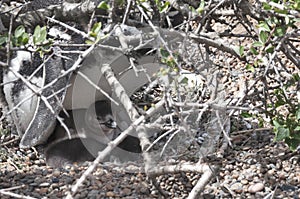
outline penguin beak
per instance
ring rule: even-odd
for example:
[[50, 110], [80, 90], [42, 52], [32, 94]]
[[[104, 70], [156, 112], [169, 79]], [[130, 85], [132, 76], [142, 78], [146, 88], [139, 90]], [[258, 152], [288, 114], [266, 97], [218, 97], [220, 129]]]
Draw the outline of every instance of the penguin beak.
[[107, 127], [111, 129], [116, 129], [117, 127], [117, 123], [112, 119], [109, 120], [105, 122], [101, 124], [103, 124]]

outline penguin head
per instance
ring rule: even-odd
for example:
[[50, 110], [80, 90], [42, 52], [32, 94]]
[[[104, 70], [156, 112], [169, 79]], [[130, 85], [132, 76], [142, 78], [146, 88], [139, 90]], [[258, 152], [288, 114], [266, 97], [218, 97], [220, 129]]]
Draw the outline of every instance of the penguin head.
[[102, 100], [96, 102], [91, 105], [90, 106], [87, 111], [85, 116], [86, 124], [94, 133], [104, 134], [106, 136], [111, 140], [113, 137], [114, 130], [117, 128], [117, 124], [112, 114], [110, 103], [108, 100]]

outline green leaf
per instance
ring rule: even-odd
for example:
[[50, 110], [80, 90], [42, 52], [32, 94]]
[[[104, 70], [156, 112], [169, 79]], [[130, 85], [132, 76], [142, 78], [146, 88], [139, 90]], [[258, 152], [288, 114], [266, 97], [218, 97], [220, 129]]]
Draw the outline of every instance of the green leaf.
[[8, 36], [0, 36], [0, 45], [2, 45], [6, 43], [8, 38], [6, 37]]
[[265, 44], [268, 38], [268, 33], [264, 31], [261, 31], [259, 34], [259, 40], [264, 44]]
[[245, 118], [249, 118], [253, 117], [252, 114], [251, 114], [248, 112], [243, 111], [241, 114], [242, 117]]
[[41, 48], [38, 48], [37, 51], [38, 51], [41, 58], [43, 58], [45, 53], [43, 51]]
[[162, 7], [160, 7], [160, 12], [162, 13], [167, 11], [170, 5], [170, 2], [166, 1]]
[[289, 129], [282, 126], [280, 126], [276, 129], [275, 130], [275, 136], [276, 134], [275, 139], [277, 141], [283, 141], [288, 138], [290, 137], [290, 131]]
[[292, 151], [296, 150], [300, 143], [300, 140], [292, 138], [287, 138], [285, 141], [285, 142], [289, 147]]
[[255, 72], [255, 68], [250, 64], [247, 64], [246, 67], [246, 69], [252, 72]]
[[273, 120], [273, 124], [275, 128], [279, 128], [281, 125], [277, 120]]
[[277, 27], [275, 30], [274, 34], [279, 37], [280, 37], [284, 36], [286, 32], [286, 28], [282, 27]]
[[263, 43], [258, 41], [255, 42], [251, 45], [254, 47], [262, 47], [263, 45]]
[[266, 22], [262, 22], [257, 26], [259, 26], [259, 30], [262, 31], [270, 32], [271, 31], [267, 23]]
[[168, 51], [164, 49], [163, 50], [161, 47], [160, 52], [163, 58], [166, 58], [170, 55]]
[[259, 54], [257, 50], [253, 47], [251, 47], [250, 50], [254, 55], [258, 55]]
[[182, 84], [187, 84], [189, 79], [186, 77], [185, 77], [179, 82]]
[[47, 31], [46, 26], [45, 26], [41, 28], [41, 35], [40, 36], [42, 37], [40, 37], [42, 41], [42, 42], [46, 40], [47, 35]]
[[295, 23], [300, 22], [300, 18], [297, 18], [293, 19], [293, 22]]
[[15, 30], [14, 35], [16, 38], [22, 37], [21, 36], [25, 33], [25, 29], [23, 25], [18, 26]]
[[41, 28], [38, 24], [38, 27], [37, 25], [34, 31], [33, 39], [35, 44], [39, 44], [43, 43], [46, 39], [47, 33], [46, 27], [45, 26]]
[[275, 8], [274, 10], [275, 12], [280, 14], [287, 15], [288, 13], [288, 11], [286, 10], [279, 9]]
[[241, 57], [245, 56], [244, 55], [244, 46], [234, 46], [233, 48], [236, 53]]
[[296, 82], [299, 81], [300, 81], [300, 77], [298, 73], [294, 73], [296, 74], [293, 74], [293, 78]]
[[293, 8], [299, 11], [300, 11], [300, 1], [298, 0], [296, 0], [293, 6]]
[[18, 38], [18, 43], [24, 45], [28, 43], [29, 39], [29, 37], [28, 32], [27, 34], [26, 32], [21, 35], [23, 36]]
[[90, 32], [89, 35], [93, 37], [97, 37], [97, 34], [93, 32]]
[[85, 41], [86, 44], [90, 44], [90, 45], [94, 44], [94, 41], [88, 40]]
[[43, 53], [48, 53], [52, 50], [51, 49], [49, 45], [42, 45], [44, 46], [40, 46], [42, 47], [40, 48]]
[[266, 52], [269, 53], [273, 53], [275, 48], [273, 47], [275, 46], [269, 45], [270, 46], [266, 47]]
[[273, 7], [268, 4], [269, 3], [263, 2], [263, 9], [266, 10], [271, 10], [272, 8]]
[[266, 18], [266, 23], [267, 23], [269, 27], [273, 27], [277, 25], [276, 24], [273, 19], [274, 18], [268, 18], [267, 20]]
[[34, 40], [36, 38], [37, 39], [40, 34], [41, 30], [41, 28], [38, 24], [35, 28], [34, 33], [33, 37], [34, 35]]
[[102, 1], [98, 4], [97, 8], [106, 10], [110, 9], [110, 7], [105, 1]]
[[205, 1], [203, 0], [201, 0], [199, 7], [196, 9], [197, 13], [202, 14], [202, 13], [204, 10], [205, 5]]
[[102, 26], [102, 24], [103, 23], [99, 22], [94, 24], [92, 29], [91, 32], [95, 33], [97, 36], [101, 30]]
[[277, 97], [277, 101], [275, 102], [274, 106], [277, 108], [286, 104], [286, 102], [284, 101], [282, 96], [275, 96]]

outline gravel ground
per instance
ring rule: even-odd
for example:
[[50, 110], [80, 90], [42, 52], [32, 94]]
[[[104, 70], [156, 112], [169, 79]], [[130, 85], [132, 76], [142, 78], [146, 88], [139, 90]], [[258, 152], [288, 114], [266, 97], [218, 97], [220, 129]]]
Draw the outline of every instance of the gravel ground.
[[[300, 154], [291, 152], [285, 144], [273, 142], [273, 133], [266, 129], [253, 131], [244, 126], [237, 132], [232, 133], [233, 147], [229, 149], [223, 158], [216, 163], [221, 165], [220, 170], [206, 188], [202, 198], [300, 198]], [[0, 161], [0, 198], [17, 198], [11, 194], [40, 198], [63, 198], [81, 175], [88, 167], [89, 163], [78, 165], [72, 165], [56, 169], [46, 166], [44, 155], [33, 149], [22, 150], [18, 146], [18, 140], [11, 136], [5, 135], [0, 138]], [[105, 163], [98, 166], [96, 170], [88, 178], [74, 198], [162, 198], [154, 187], [142, 171], [141, 163], [130, 163], [121, 166], [111, 163]], [[239, 99], [245, 91], [246, 80], [250, 86], [255, 80], [257, 74], [245, 69], [245, 63], [215, 49], [211, 49], [211, 57], [215, 64], [222, 67], [222, 83], [226, 84], [227, 95], [232, 99], [231, 104], [235, 105], [235, 101]], [[186, 198], [201, 175], [192, 173], [178, 173], [180, 174], [160, 176], [157, 180], [161, 188], [170, 193], [170, 198]], [[257, 84], [254, 91], [249, 93], [244, 104], [246, 108], [250, 105], [256, 106], [260, 103], [262, 84]], [[297, 73], [300, 71], [292, 64], [283, 59], [289, 72]], [[227, 26], [215, 22], [214, 29], [218, 32], [222, 32]], [[237, 27], [232, 33], [239, 34], [247, 32], [241, 27]], [[240, 37], [244, 46], [249, 47], [252, 42]], [[235, 43], [232, 39], [228, 38], [228, 43]], [[3, 143], [13, 141], [7, 145]], [[256, 128], [254, 125], [249, 128]]]
[[[300, 154], [295, 153], [291, 153], [285, 145], [281, 143], [274, 143], [272, 140], [273, 134], [266, 131], [262, 131], [250, 132], [234, 135], [233, 140], [234, 147], [228, 151], [224, 158], [220, 161], [221, 167], [220, 171], [206, 188], [203, 194], [203, 198], [300, 198], [300, 164]], [[60, 198], [64, 197], [71, 187], [87, 167], [89, 163], [85, 163], [81, 165], [72, 165], [56, 169], [46, 166], [44, 157], [31, 149], [27, 150], [22, 150], [17, 147], [17, 142], [1, 147], [1, 161], [0, 180], [1, 198], [14, 198], [7, 195], [3, 194], [3, 190], [12, 193], [38, 198]], [[121, 166], [111, 163], [106, 163], [98, 166], [97, 168], [80, 189], [74, 198], [161, 198], [158, 192], [142, 172], [141, 164], [133, 163], [129, 163]], [[180, 173], [180, 174], [161, 176], [157, 178], [161, 188], [171, 194], [170, 198], [183, 198], [187, 196], [199, 178], [199, 174], [187, 173], [188, 174]]]

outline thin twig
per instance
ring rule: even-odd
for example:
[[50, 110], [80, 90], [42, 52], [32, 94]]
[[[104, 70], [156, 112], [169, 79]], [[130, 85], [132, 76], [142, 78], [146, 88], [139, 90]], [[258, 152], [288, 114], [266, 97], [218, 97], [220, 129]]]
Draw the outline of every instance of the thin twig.
[[92, 41], [96, 40], [94, 39], [96, 38], [91, 37], [87, 34], [84, 32], [77, 29], [73, 27], [68, 25], [69, 24], [64, 23], [53, 18], [47, 17], [46, 15], [46, 18], [52, 22], [56, 23], [76, 33], [80, 35], [84, 38], [86, 38]]
[[20, 140], [20, 137], [14, 137], [14, 138], [6, 142], [0, 144], [1, 147], [4, 146], [8, 145], [17, 141]]
[[132, 0], [127, 0], [126, 10], [124, 15], [123, 18], [122, 24], [124, 25], [127, 20], [129, 16], [129, 13], [132, 2]]
[[31, 196], [26, 196], [10, 192], [1, 190], [0, 191], [1, 194], [10, 196], [14, 198], [27, 199], [36, 199], [38, 198], [29, 197]]
[[208, 168], [210, 169], [205, 170], [201, 177], [193, 188], [191, 192], [190, 192], [188, 197], [186, 198], [189, 199], [195, 199], [199, 198], [199, 196], [203, 191], [205, 187], [214, 175], [214, 172], [216, 171], [211, 170], [211, 167]]

